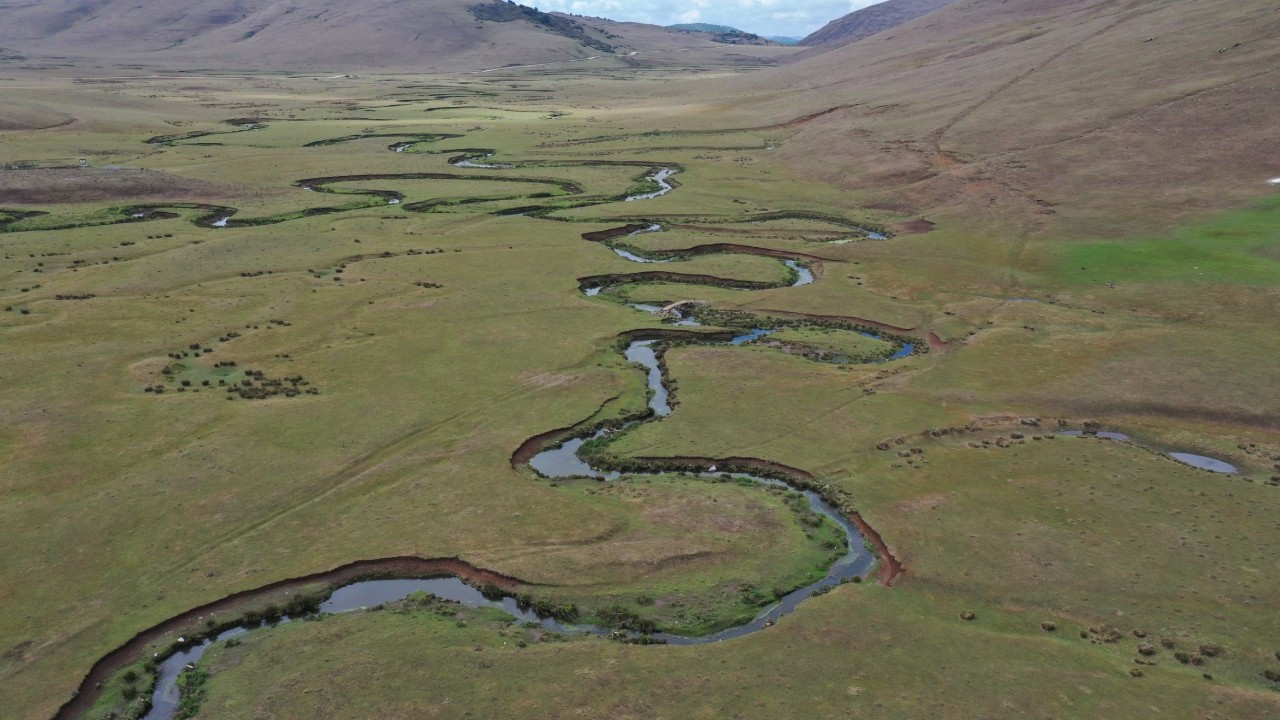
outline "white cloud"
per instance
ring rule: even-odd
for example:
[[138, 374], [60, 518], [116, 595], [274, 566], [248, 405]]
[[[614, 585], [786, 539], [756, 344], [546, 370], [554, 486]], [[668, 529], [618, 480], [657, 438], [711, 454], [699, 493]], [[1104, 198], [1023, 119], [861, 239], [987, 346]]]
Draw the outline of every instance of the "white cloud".
[[802, 37], [834, 19], [881, 0], [521, 0], [524, 4], [533, 5], [544, 11], [556, 11], [609, 18], [614, 20], [643, 22], [664, 25], [689, 22], [703, 22], [733, 26], [744, 31], [773, 36], [781, 35]]

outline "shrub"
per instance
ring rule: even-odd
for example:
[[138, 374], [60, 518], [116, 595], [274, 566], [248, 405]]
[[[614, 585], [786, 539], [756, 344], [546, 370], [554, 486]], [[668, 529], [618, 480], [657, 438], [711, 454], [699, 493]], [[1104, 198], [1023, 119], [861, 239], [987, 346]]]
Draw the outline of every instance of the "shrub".
[[200, 669], [193, 669], [186, 671], [179, 676], [178, 683], [181, 697], [175, 720], [187, 720], [198, 714], [200, 707], [206, 696], [205, 684], [209, 676], [206, 672]]
[[601, 609], [595, 613], [600, 620], [602, 625], [625, 630], [630, 630], [646, 634], [653, 634], [657, 629], [653, 620], [643, 618], [626, 608], [619, 605], [613, 605]]
[[536, 598], [528, 593], [520, 593], [516, 598], [517, 606], [525, 610], [530, 610], [542, 617], [548, 617], [567, 622], [573, 622], [579, 617], [580, 611], [574, 603], [562, 603], [558, 604], [545, 598]]
[[319, 597], [303, 594], [295, 594], [285, 604], [283, 610], [284, 614], [291, 616], [299, 616], [311, 614], [318, 611], [321, 601]]

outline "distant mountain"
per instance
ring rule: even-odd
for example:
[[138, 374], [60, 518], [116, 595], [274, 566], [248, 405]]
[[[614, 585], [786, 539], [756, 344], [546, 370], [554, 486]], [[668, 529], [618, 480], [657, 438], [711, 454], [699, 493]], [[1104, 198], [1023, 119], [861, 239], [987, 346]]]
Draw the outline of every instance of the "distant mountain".
[[739, 33], [743, 31], [729, 26], [705, 23], [685, 23], [666, 26], [671, 29], [700, 32], [717, 33]]
[[950, 4], [954, 0], [888, 0], [851, 13], [835, 20], [801, 40], [799, 44], [807, 46], [838, 46], [847, 44], [897, 26]]
[[621, 65], [675, 63], [719, 65], [768, 62], [779, 56], [772, 51], [756, 58], [747, 52], [731, 56], [716, 49], [723, 44], [772, 45], [767, 40], [731, 29], [724, 33], [689, 32], [648, 25], [551, 13], [501, 0], [173, 0], [0, 0], [0, 61], [49, 58], [221, 68], [269, 69], [322, 67], [327, 69], [400, 68], [447, 71], [613, 58]]
[[802, 43], [803, 38], [798, 38], [786, 36], [768, 36], [767, 39], [783, 45], [798, 45]]
[[667, 26], [668, 29], [685, 32], [705, 34], [714, 39], [715, 42], [738, 45], [763, 45], [772, 44], [773, 40], [728, 26], [704, 23], [688, 23]]

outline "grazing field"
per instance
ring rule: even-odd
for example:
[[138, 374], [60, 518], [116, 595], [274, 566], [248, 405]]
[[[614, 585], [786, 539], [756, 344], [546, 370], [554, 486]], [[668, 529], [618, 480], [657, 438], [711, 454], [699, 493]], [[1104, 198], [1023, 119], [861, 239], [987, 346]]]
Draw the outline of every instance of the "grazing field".
[[[155, 655], [250, 612], [276, 620], [294, 598], [358, 579], [348, 564], [384, 560], [383, 574], [403, 576], [406, 559], [436, 559], [488, 590], [601, 629], [597, 634], [517, 624], [498, 610], [444, 604], [423, 596], [263, 629], [217, 644], [182, 680], [184, 717], [1029, 717], [1270, 717], [1280, 713], [1280, 564], [1271, 551], [1280, 536], [1280, 423], [1274, 197], [1206, 214], [1165, 233], [1018, 236], [1003, 219], [949, 205], [928, 219], [797, 169], [791, 149], [809, 120], [779, 121], [774, 112], [692, 107], [664, 90], [689, 74], [646, 70], [626, 80], [545, 70], [454, 76], [208, 75], [70, 79], [47, 70], [0, 79], [0, 92], [76, 119], [66, 126], [0, 125], [0, 150], [30, 165], [0, 172], [0, 528], [0, 684], [6, 718], [52, 718], [88, 676], [91, 680], [61, 717], [134, 717], [145, 711]], [[708, 644], [645, 645], [649, 629], [696, 637], [744, 624], [790, 592], [827, 576], [848, 538], [796, 490], [811, 491], [859, 528], [853, 547], [879, 564], [805, 600], [758, 632]], [[617, 480], [539, 476], [529, 458], [604, 429], [581, 456], [627, 469]], [[1171, 450], [1206, 454], [1237, 466], [1234, 475], [1195, 470], [1166, 456]], [[1064, 430], [1127, 432], [1129, 441], [1067, 436]], [[136, 655], [94, 667], [141, 632]], [[653, 369], [623, 353], [651, 340]], [[91, 167], [42, 167], [38, 160], [84, 157]], [[198, 609], [227, 598], [214, 620]]]

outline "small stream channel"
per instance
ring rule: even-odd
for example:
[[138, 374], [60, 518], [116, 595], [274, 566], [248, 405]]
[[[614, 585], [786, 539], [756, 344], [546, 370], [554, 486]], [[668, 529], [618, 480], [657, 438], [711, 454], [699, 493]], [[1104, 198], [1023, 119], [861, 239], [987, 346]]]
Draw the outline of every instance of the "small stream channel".
[[[1222, 460], [1206, 456], [1186, 452], [1173, 451], [1163, 453], [1182, 464], [1220, 474], [1237, 474], [1240, 470], [1235, 466]], [[1089, 432], [1074, 430], [1068, 430], [1059, 433], [1066, 436], [1079, 437], [1093, 436], [1112, 440], [1137, 442], [1130, 436], [1123, 433], [1108, 431]]]
[[[647, 637], [673, 645], [705, 644], [740, 637], [768, 628], [815, 593], [855, 578], [865, 577], [875, 565], [876, 556], [866, 547], [856, 526], [816, 492], [793, 488], [783, 481], [751, 474], [704, 472], [705, 477], [729, 476], [737, 481], [750, 481], [761, 486], [786, 488], [803, 494], [811, 510], [841, 528], [845, 539], [845, 551], [820, 580], [789, 593], [768, 606], [747, 623], [706, 636], [686, 636], [662, 632]], [[587, 624], [569, 624], [520, 608], [512, 597], [490, 599], [472, 586], [453, 576], [423, 579], [363, 580], [337, 589], [319, 608], [319, 614], [342, 613], [400, 600], [420, 590], [469, 607], [499, 608], [521, 621], [535, 622], [545, 629], [558, 632], [611, 635], [614, 629]], [[181, 702], [178, 677], [202, 658], [210, 645], [252, 632], [250, 628], [236, 627], [168, 656], [160, 664], [151, 708], [143, 720], [172, 720]], [[622, 474], [594, 468], [577, 453], [587, 439], [575, 438], [538, 454], [528, 464], [544, 477], [555, 479], [579, 478], [618, 479]], [[654, 417], [633, 422], [614, 433], [669, 416], [673, 411], [668, 390], [663, 382], [655, 341], [634, 341], [626, 348], [625, 357], [645, 369], [651, 395], [649, 405]], [[729, 340], [726, 344], [741, 344], [770, 331], [759, 330]], [[628, 477], [643, 477], [657, 474], [627, 473]], [[591, 437], [598, 438], [610, 433], [602, 429]], [[296, 620], [286, 616], [279, 621], [285, 623]]]
[[[853, 578], [865, 576], [875, 564], [875, 555], [865, 547], [862, 535], [851, 521], [814, 491], [795, 488], [780, 480], [746, 473], [719, 473], [712, 471], [699, 474], [708, 477], [718, 477], [726, 474], [736, 480], [752, 482], [762, 486], [786, 488], [804, 494], [811, 510], [841, 528], [845, 537], [845, 552], [831, 567], [821, 580], [789, 593], [763, 610], [750, 622], [709, 635], [693, 637], [664, 633], [654, 634], [654, 638], [673, 644], [694, 644], [720, 641], [753, 633], [771, 625], [816, 592]], [[578, 452], [587, 439], [577, 438], [540, 452], [528, 464], [543, 476], [554, 479], [585, 477], [609, 480], [620, 478], [621, 473], [592, 467]], [[673, 411], [668, 390], [663, 383], [654, 341], [634, 341], [626, 349], [626, 358], [644, 368], [652, 395], [648, 403], [653, 417], [631, 423], [614, 432], [624, 432], [637, 426], [669, 416]], [[728, 340], [725, 344], [738, 345], [767, 334], [769, 330], [757, 330]], [[592, 439], [610, 434], [610, 430], [601, 430], [592, 435]], [[627, 477], [643, 477], [649, 474], [628, 472]]]
[[456, 160], [451, 163], [454, 167], [462, 168], [481, 169], [508, 169], [513, 166], [506, 164], [502, 164], [482, 162], [476, 160], [485, 160], [493, 155], [493, 153], [488, 153], [480, 156], [469, 156]]
[[675, 189], [674, 186], [666, 181], [679, 171], [674, 168], [665, 167], [660, 169], [653, 175], [647, 177], [658, 184], [659, 189], [653, 192], [634, 195], [625, 198], [625, 202], [653, 199], [665, 195]]

